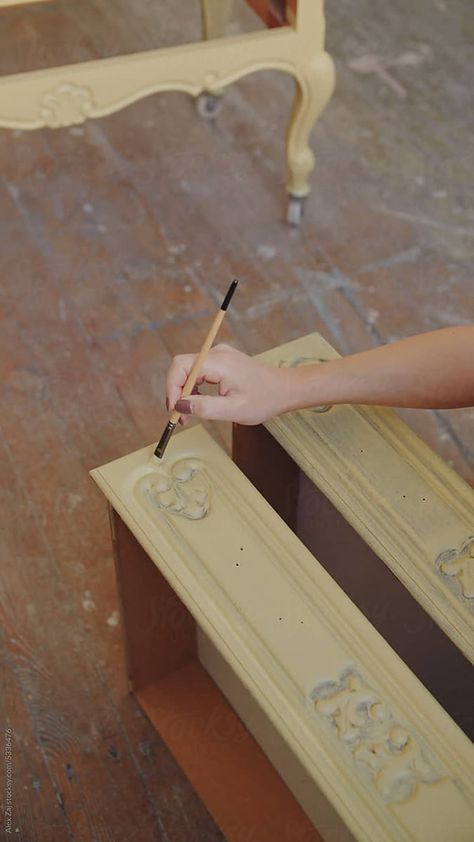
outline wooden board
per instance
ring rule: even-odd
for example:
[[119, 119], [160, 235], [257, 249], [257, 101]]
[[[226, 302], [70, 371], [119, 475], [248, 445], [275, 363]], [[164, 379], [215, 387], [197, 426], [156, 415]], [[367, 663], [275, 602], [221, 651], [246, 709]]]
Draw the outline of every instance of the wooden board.
[[[283, 415], [268, 422], [265, 426], [295, 461], [410, 591], [424, 608], [473, 663], [474, 659], [474, 590], [472, 583], [474, 562], [474, 491], [428, 447], [411, 430], [393, 411], [384, 408], [337, 406], [325, 412], [310, 410]], [[260, 355], [258, 359], [277, 365], [297, 365], [338, 357], [337, 353], [319, 334], [311, 334]]]
[[[473, 752], [466, 737], [225, 454], [199, 426], [174, 436], [162, 464], [152, 457], [153, 445], [92, 471], [93, 478], [234, 673], [312, 779], [318, 797], [326, 799], [355, 838], [368, 842], [390, 840], [463, 841], [471, 838], [474, 816]], [[298, 798], [298, 779], [290, 785]]]

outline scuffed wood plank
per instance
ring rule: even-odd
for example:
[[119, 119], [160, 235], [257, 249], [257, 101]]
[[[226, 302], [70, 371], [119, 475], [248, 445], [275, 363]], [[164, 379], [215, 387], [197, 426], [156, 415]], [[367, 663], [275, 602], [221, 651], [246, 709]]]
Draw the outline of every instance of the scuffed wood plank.
[[[6, 777], [5, 747], [7, 732], [11, 740], [12, 766], [12, 797], [11, 814], [7, 814], [11, 821], [11, 834], [13, 838], [21, 838], [28, 833], [28, 839], [32, 842], [40, 842], [49, 837], [60, 840], [74, 840], [68, 818], [61, 805], [56, 785], [48, 771], [43, 752], [38, 747], [28, 708], [30, 703], [22, 692], [22, 681], [18, 679], [18, 672], [37, 668], [37, 660], [27, 645], [20, 629], [15, 629], [16, 638], [13, 655], [9, 653], [9, 645], [0, 640], [0, 717], [2, 724], [2, 770]], [[8, 593], [2, 583], [2, 591], [6, 598], [0, 600], [2, 619], [6, 618]], [[2, 795], [2, 830], [7, 828], [6, 795]], [[0, 547], [1, 554], [11, 550], [2, 541]], [[4, 623], [3, 634], [11, 633]], [[21, 661], [17, 664], [16, 657], [21, 654]]]
[[[34, 502], [24, 519], [33, 534], [36, 523], [41, 522], [43, 540], [46, 534], [55, 536], [49, 552], [41, 554], [43, 590], [30, 569], [27, 583], [18, 582], [23, 566], [8, 578], [13, 593], [26, 593], [34, 586], [35, 596], [52, 621], [47, 638], [41, 641], [32, 633], [30, 647], [47, 652], [56, 651], [49, 670], [63, 690], [55, 695], [49, 680], [31, 688], [36, 705], [41, 698], [40, 722], [45, 705], [48, 715], [45, 739], [60, 745], [59, 738], [53, 736], [55, 721], [67, 720], [70, 731], [66, 747], [60, 746], [51, 762], [58, 790], [62, 795], [73, 828], [81, 828], [87, 820], [101, 838], [130, 839], [129, 818], [136, 828], [135, 811], [140, 812], [139, 833], [148, 836], [160, 825], [177, 839], [187, 839], [195, 824], [217, 839], [221, 837], [186, 780], [132, 700], [127, 695], [122, 672], [117, 667], [121, 657], [115, 627], [106, 621], [113, 618], [116, 603], [103, 510], [84, 488], [84, 462], [91, 465], [97, 448], [117, 453], [118, 436], [131, 441], [138, 434], [112, 382], [107, 380], [94, 352], [79, 328], [75, 312], [68, 309], [66, 321], [56, 320], [65, 294], [64, 284], [51, 283], [35, 303], [27, 293], [29, 273], [25, 273], [26, 243], [21, 267], [12, 258], [7, 289], [9, 299], [25, 294], [20, 319], [1, 334], [8, 346], [17, 348], [19, 334], [23, 341], [11, 364], [2, 388], [2, 405], [10, 409], [2, 418], [3, 437], [7, 439], [24, 482]], [[30, 206], [22, 205], [29, 228], [38, 235], [45, 259], [51, 254], [41, 233], [42, 225]], [[62, 591], [52, 589], [48, 569], [60, 562]], [[54, 629], [67, 622], [56, 614], [67, 605], [69, 626], [60, 643]], [[71, 672], [62, 648], [72, 649], [69, 633], [74, 641], [76, 670]], [[9, 558], [24, 557], [24, 549], [14, 532]], [[96, 418], [93, 395], [101, 393], [109, 422], [105, 423], [100, 409]], [[88, 418], [77, 412], [74, 395], [91, 404]], [[74, 791], [84, 793], [75, 814], [71, 812], [69, 800]], [[98, 751], [96, 760], [86, 751], [91, 728]], [[178, 822], [175, 808], [177, 796], [185, 806], [186, 820]], [[52, 329], [38, 332], [34, 315]], [[121, 807], [114, 810], [111, 792], [120, 794]], [[29, 259], [42, 263], [30, 243]], [[92, 723], [87, 708], [91, 704], [98, 713]], [[101, 779], [100, 797], [90, 781]], [[43, 271], [36, 273], [37, 283], [44, 283]], [[35, 724], [36, 738], [41, 741], [43, 732]], [[75, 347], [73, 360], [63, 352]], [[5, 248], [3, 256], [7, 263], [11, 252]], [[165, 786], [159, 770], [167, 770]], [[85, 694], [76, 694], [78, 683]], [[48, 275], [51, 282], [58, 267]], [[78, 702], [69, 701], [74, 692]], [[94, 433], [100, 428], [100, 441]]]

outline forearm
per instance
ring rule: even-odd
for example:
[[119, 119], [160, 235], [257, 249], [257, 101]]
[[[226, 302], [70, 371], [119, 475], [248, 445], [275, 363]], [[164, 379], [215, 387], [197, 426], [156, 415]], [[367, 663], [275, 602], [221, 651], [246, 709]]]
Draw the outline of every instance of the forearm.
[[313, 366], [305, 366], [291, 371], [293, 382], [288, 381], [287, 404], [285, 410], [318, 405], [346, 403], [425, 408], [440, 408], [474, 406], [474, 326], [445, 329], [420, 335], [385, 346]]

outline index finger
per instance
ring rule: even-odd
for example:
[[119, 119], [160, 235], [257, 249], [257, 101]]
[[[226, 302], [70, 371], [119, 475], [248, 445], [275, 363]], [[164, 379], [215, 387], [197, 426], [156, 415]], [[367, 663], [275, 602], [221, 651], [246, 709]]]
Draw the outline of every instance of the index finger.
[[166, 383], [166, 392], [169, 408], [170, 410], [174, 408], [175, 404], [181, 396], [182, 390], [198, 354], [183, 354], [174, 357], [168, 371]]

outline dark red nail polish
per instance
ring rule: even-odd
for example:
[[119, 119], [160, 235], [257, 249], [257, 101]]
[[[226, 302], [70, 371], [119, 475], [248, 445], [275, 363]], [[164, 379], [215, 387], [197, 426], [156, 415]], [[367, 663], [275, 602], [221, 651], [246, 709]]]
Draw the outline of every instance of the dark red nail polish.
[[191, 414], [192, 412], [191, 404], [189, 400], [184, 399], [182, 400], [178, 400], [175, 406], [176, 411], [182, 414]]

